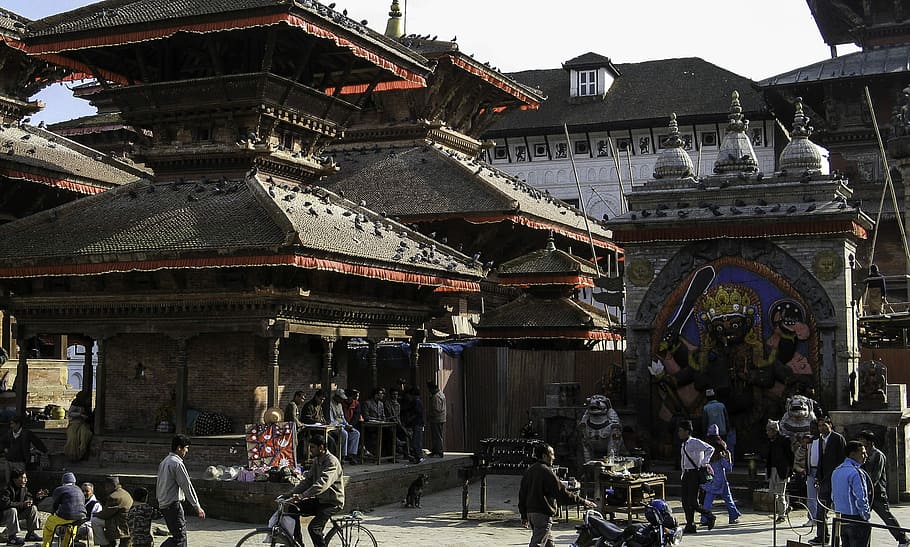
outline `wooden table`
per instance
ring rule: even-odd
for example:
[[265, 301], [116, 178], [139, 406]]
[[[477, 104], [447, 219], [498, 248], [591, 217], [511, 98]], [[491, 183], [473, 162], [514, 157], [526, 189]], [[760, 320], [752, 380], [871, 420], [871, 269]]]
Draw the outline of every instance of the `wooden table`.
[[[625, 513], [628, 521], [632, 521], [634, 513], [643, 513], [645, 502], [651, 499], [665, 499], [665, 490], [666, 476], [659, 474], [647, 474], [626, 476], [597, 472], [593, 472], [595, 499], [599, 496], [601, 513]], [[625, 492], [626, 505], [608, 505], [604, 493], [605, 488], [611, 488], [616, 492]], [[648, 495], [644, 490], [648, 487], [653, 490], [653, 495]]]
[[[319, 424], [306, 424], [298, 430], [298, 434], [303, 434], [304, 448], [312, 435], [319, 435], [323, 437], [325, 441], [328, 450], [329, 445], [329, 434], [335, 432], [340, 432], [341, 425]], [[341, 461], [341, 437], [339, 433], [336, 437], [336, 457]], [[304, 463], [309, 463], [310, 459], [309, 451], [305, 449]]]
[[[361, 425], [362, 436], [360, 446], [360, 456], [362, 461], [365, 461], [364, 457], [365, 449], [365, 441], [368, 436], [367, 432], [371, 430], [376, 431], [376, 450], [375, 454], [377, 466], [381, 463], [383, 459], [390, 459], [393, 463], [397, 463], [397, 455], [396, 438], [398, 422], [376, 421], [363, 421]], [[391, 455], [382, 456], [383, 444], [383, 437], [386, 430], [391, 430]]]

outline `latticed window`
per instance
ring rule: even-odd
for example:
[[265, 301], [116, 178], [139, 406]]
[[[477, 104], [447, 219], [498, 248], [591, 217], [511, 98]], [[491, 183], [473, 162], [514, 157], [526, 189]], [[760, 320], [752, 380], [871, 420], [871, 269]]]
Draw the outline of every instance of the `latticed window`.
[[597, 90], [596, 71], [592, 70], [588, 71], [578, 71], [578, 96], [592, 96], [596, 94]]

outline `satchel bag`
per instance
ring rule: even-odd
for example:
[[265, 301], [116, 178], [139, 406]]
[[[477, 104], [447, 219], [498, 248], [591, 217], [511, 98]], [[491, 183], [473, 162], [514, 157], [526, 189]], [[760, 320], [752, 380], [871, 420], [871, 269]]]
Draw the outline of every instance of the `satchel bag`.
[[685, 455], [692, 465], [698, 469], [699, 484], [702, 485], [714, 480], [713, 470], [709, 465], [702, 467], [697, 466], [694, 461], [688, 453], [684, 444], [682, 448]]

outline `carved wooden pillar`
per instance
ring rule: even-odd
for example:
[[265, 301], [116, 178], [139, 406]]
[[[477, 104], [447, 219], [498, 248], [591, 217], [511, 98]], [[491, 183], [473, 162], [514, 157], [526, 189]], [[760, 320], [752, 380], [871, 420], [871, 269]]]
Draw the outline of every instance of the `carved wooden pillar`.
[[29, 334], [25, 326], [20, 323], [17, 330], [17, 342], [19, 346], [17, 373], [15, 384], [17, 415], [24, 417], [27, 406], [28, 384], [28, 362], [27, 362], [29, 351]]
[[[84, 361], [82, 369], [82, 390], [91, 393], [93, 389], [94, 379], [93, 352], [94, 340], [89, 337], [84, 337], [85, 351]], [[88, 399], [89, 405], [88, 411], [91, 411], [91, 398]]]
[[375, 390], [379, 386], [378, 379], [378, 340], [371, 338], [367, 340], [368, 342], [368, 362], [370, 373], [370, 384], [371, 390]]
[[68, 355], [67, 350], [69, 342], [69, 338], [68, 335], [63, 334], [59, 335], [60, 345], [58, 349], [58, 359], [62, 360], [64, 361], [68, 359]]
[[95, 425], [94, 430], [100, 434], [103, 430], [105, 417], [106, 377], [106, 338], [102, 337], [97, 339], [98, 347], [97, 374], [95, 400], [95, 410], [94, 419]]
[[267, 408], [278, 406], [279, 396], [278, 392], [279, 388], [279, 373], [280, 337], [273, 337], [269, 339], [268, 368], [267, 379], [268, 377], [267, 402]]
[[335, 337], [322, 337], [324, 349], [323, 358], [323, 365], [321, 373], [321, 387], [323, 391], [328, 397], [330, 394], [332, 382], [332, 372], [333, 352], [336, 339]]
[[176, 339], [176, 349], [174, 357], [174, 361], [176, 369], [176, 379], [175, 392], [176, 396], [175, 405], [175, 427], [176, 433], [186, 433], [187, 386], [188, 375], [187, 372], [187, 362], [188, 358], [187, 349], [187, 338], [181, 337]]
[[419, 344], [425, 339], [425, 331], [421, 330], [417, 330], [410, 340], [411, 349], [410, 360], [411, 376], [410, 381], [412, 386], [418, 386], [420, 381], [419, 350]]

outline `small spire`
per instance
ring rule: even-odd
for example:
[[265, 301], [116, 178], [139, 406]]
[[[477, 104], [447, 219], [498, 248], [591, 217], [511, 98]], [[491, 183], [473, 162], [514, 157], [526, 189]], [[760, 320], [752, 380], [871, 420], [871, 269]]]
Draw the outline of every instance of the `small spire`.
[[545, 249], [547, 251], [555, 251], [556, 249], [554, 237], [552, 231], [551, 231], [549, 235]]
[[684, 148], [685, 143], [680, 137], [676, 113], [671, 113], [669, 125], [669, 136], [663, 144], [663, 149], [655, 162], [654, 179], [667, 178], [682, 178], [694, 176], [694, 168], [690, 156]]
[[739, 93], [735, 89], [732, 93], [731, 100], [730, 114], [728, 116], [729, 121], [728, 126], [728, 130], [744, 131], [748, 125], [748, 120], [743, 120], [742, 113], [742, 108], [739, 99]]
[[389, 14], [389, 18], [385, 32], [385, 36], [393, 39], [397, 39], [404, 35], [404, 25], [403, 14], [400, 9], [399, 0], [392, 0]]
[[803, 113], [802, 97], [797, 97], [795, 104], [795, 111], [790, 142], [784, 147], [779, 158], [779, 165], [781, 169], [796, 170], [806, 170], [818, 173], [821, 169], [822, 161], [820, 150], [808, 139], [814, 129], [809, 124], [809, 118]]
[[758, 171], [758, 166], [752, 144], [747, 134], [749, 122], [743, 118], [741, 105], [739, 99], [739, 93], [734, 90], [731, 97], [731, 104], [727, 131], [719, 148], [717, 158], [715, 162], [714, 172], [718, 174], [743, 173], [748, 174]]

